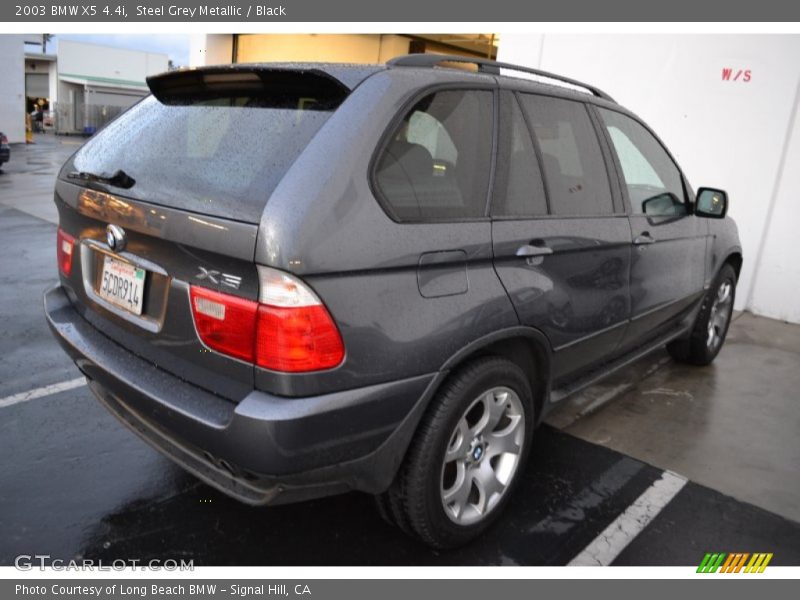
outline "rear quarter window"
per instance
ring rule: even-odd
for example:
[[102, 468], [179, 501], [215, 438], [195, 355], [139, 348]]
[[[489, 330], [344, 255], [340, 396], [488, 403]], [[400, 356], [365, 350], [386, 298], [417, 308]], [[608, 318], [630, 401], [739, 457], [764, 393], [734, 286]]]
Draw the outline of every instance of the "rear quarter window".
[[489, 91], [449, 90], [432, 93], [417, 102], [404, 116], [401, 122], [391, 133], [388, 142], [378, 157], [374, 173], [374, 188], [392, 217], [401, 221], [449, 220], [479, 218], [485, 215], [492, 151], [493, 92]]

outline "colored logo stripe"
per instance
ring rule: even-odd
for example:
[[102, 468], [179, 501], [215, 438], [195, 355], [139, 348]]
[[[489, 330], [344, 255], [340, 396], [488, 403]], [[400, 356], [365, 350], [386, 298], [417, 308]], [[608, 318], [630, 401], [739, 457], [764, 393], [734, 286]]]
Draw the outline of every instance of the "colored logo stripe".
[[741, 569], [750, 554], [748, 553], [731, 553], [725, 563], [722, 567], [721, 572], [726, 573], [738, 573]]
[[754, 554], [744, 572], [747, 573], [763, 573], [765, 568], [769, 563], [773, 555], [772, 553], [760, 553], [758, 554]]
[[697, 570], [698, 573], [715, 573], [722, 563], [726, 556], [726, 553], [706, 553], [700, 565]]
[[716, 573], [718, 569], [720, 573], [763, 573], [773, 556], [773, 553], [732, 553], [706, 553], [696, 572], [701, 573]]

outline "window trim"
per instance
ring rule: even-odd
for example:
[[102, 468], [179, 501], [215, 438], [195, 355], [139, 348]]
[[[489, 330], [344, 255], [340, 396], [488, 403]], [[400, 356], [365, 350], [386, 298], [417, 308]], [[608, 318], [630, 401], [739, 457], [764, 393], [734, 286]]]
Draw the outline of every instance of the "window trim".
[[556, 215], [552, 214], [533, 216], [501, 215], [493, 216], [491, 221], [521, 221], [554, 220], [581, 219], [587, 219], [622, 218], [626, 218], [630, 215], [618, 213], [611, 214], [607, 213], [591, 213], [593, 214], [575, 215]]
[[614, 214], [625, 215], [629, 214], [624, 195], [622, 182], [620, 175], [614, 150], [610, 145], [610, 139], [606, 134], [605, 127], [598, 114], [597, 107], [586, 102], [586, 109], [594, 126], [596, 135], [600, 143], [611, 188], [614, 207]]
[[[369, 161], [367, 176], [370, 191], [386, 215], [396, 224], [411, 224], [468, 223], [491, 221], [489, 210], [495, 175], [498, 138], [498, 87], [496, 83], [486, 82], [452, 82], [434, 84], [417, 89], [394, 115], [381, 135]], [[492, 93], [492, 142], [490, 147], [489, 176], [487, 182], [486, 198], [482, 216], [476, 217], [433, 218], [427, 219], [401, 219], [394, 212], [388, 200], [377, 185], [376, 174], [379, 161], [389, 144], [394, 133], [410, 109], [426, 96], [443, 91], [487, 91]]]
[[644, 128], [663, 150], [679, 173], [683, 190], [683, 202], [687, 208], [686, 216], [694, 215], [694, 202], [692, 198], [693, 194], [686, 177], [678, 162], [658, 135], [641, 119], [635, 115], [623, 109], [596, 105], [592, 104], [592, 109], [600, 125], [602, 135], [611, 151], [622, 196], [627, 214], [631, 216], [647, 216], [642, 213], [634, 212], [621, 164], [619, 157], [605, 122], [600, 111], [602, 109], [617, 113], [630, 119]]
[[[527, 220], [550, 217], [551, 213], [549, 194], [545, 175], [542, 171], [541, 164], [540, 150], [538, 144], [531, 131], [527, 116], [515, 89], [498, 89], [496, 106], [497, 130], [495, 137], [496, 146], [494, 156], [495, 168], [493, 174], [491, 191], [487, 213], [492, 220]], [[530, 140], [541, 178], [547, 214], [515, 215], [494, 213], [499, 203], [500, 194], [496, 188], [499, 180], [496, 164], [499, 158], [500, 138], [504, 133], [506, 138], [511, 132], [511, 127], [501, 122], [500, 112], [502, 103], [507, 101], [515, 105], [522, 116], [524, 126]], [[508, 183], [509, 172], [505, 169], [503, 183]], [[504, 139], [503, 143], [508, 143], [508, 139]]]
[[532, 144], [539, 171], [542, 181], [543, 189], [545, 196], [545, 203], [548, 217], [554, 214], [551, 199], [551, 190], [548, 181], [548, 177], [545, 171], [541, 148], [530, 121], [521, 99], [521, 93], [515, 90], [512, 94], [515, 103], [522, 117], [530, 140]]

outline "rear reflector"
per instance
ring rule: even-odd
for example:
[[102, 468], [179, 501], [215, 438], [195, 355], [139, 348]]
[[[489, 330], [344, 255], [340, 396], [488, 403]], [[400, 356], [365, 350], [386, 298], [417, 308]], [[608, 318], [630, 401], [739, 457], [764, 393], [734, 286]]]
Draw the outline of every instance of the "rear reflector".
[[255, 335], [258, 304], [252, 301], [200, 287], [191, 286], [190, 290], [193, 315], [198, 334], [205, 345], [224, 354], [249, 362], [254, 362]]
[[285, 372], [304, 372], [328, 369], [338, 366], [344, 358], [344, 346], [338, 329], [327, 309], [309, 287], [299, 279], [289, 274], [269, 268], [259, 266], [260, 288], [260, 303], [191, 285], [192, 310], [197, 330], [203, 343], [217, 351], [255, 364], [266, 369]]
[[64, 276], [69, 277], [71, 273], [73, 251], [74, 253], [75, 238], [59, 228], [57, 232], [57, 259], [59, 270]]

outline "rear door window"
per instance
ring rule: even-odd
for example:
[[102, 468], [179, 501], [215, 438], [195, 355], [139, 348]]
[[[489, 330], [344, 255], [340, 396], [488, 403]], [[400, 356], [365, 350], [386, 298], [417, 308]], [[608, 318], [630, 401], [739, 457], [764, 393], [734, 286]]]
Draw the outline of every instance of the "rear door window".
[[489, 91], [448, 90], [432, 93], [415, 104], [404, 116], [400, 123], [391, 134], [389, 141], [377, 159], [374, 177], [376, 190], [390, 213], [397, 220], [420, 221], [480, 218], [484, 216], [491, 163], [493, 107], [493, 93]]
[[556, 215], [577, 216], [588, 216], [610, 214], [614, 212], [609, 178], [598, 138], [586, 107], [583, 103], [557, 98], [527, 94], [522, 94], [520, 98], [541, 152], [543, 169], [552, 213]]

